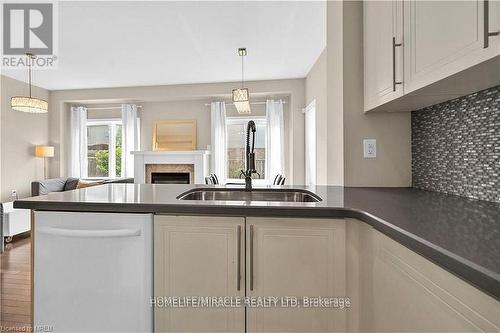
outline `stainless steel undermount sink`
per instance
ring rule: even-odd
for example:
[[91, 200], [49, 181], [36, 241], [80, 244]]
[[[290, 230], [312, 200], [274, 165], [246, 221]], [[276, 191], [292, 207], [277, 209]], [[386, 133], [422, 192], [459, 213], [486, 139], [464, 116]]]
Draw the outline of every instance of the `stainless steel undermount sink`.
[[250, 202], [254, 201], [267, 202], [318, 202], [323, 200], [319, 196], [309, 191], [302, 189], [254, 189], [250, 191], [246, 191], [243, 189], [230, 189], [208, 188], [197, 188], [188, 191], [178, 196], [177, 199], [182, 200], [220, 201], [245, 201]]

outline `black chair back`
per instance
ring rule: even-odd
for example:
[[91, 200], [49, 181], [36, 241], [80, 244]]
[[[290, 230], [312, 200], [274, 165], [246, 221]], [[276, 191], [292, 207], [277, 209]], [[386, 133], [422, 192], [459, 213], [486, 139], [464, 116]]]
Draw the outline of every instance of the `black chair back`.
[[210, 174], [209, 176], [205, 177], [205, 183], [208, 185], [214, 185], [219, 184], [219, 182], [217, 176], [214, 174]]
[[287, 178], [280, 174], [277, 174], [274, 179], [273, 184], [274, 185], [284, 185], [286, 179]]

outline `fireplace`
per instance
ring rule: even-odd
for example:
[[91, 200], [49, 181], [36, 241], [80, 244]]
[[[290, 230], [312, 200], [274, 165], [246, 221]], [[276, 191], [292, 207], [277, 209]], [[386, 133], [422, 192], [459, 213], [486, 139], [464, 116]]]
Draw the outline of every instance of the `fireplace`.
[[[205, 184], [205, 178], [209, 173], [209, 160], [210, 152], [205, 150], [193, 150], [191, 151], [136, 151], [131, 153], [134, 155], [134, 183], [139, 184], [148, 184], [152, 183], [152, 173], [189, 173], [189, 184]], [[185, 177], [181, 181], [185, 183]], [[175, 179], [177, 182], [179, 179]]]
[[151, 175], [151, 183], [154, 184], [190, 184], [190, 173], [188, 172], [152, 172]]
[[194, 166], [191, 164], [147, 164], [145, 172], [146, 183], [151, 184], [194, 184]]

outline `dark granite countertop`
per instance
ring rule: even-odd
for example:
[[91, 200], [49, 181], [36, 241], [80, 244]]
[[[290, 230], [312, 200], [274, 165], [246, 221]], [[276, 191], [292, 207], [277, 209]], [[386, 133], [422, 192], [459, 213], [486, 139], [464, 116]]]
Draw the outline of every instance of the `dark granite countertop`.
[[78, 190], [53, 193], [47, 195], [19, 200], [15, 202], [14, 207], [40, 210], [110, 212], [155, 213], [201, 214], [241, 216], [256, 216], [354, 218], [361, 220], [400, 243], [425, 257], [496, 298], [500, 300], [500, 204], [409, 188], [347, 188], [332, 186], [305, 187], [299, 186], [293, 187], [308, 189], [321, 197], [323, 201], [315, 203], [305, 203], [214, 201], [184, 201], [176, 199], [178, 195], [194, 187], [207, 187], [202, 185], [155, 185], [109, 184]]

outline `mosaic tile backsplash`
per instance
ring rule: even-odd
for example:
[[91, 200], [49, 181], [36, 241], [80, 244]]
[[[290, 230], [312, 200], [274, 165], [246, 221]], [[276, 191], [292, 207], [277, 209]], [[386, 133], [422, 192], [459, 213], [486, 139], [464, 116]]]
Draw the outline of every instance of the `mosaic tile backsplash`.
[[421, 189], [448, 193], [487, 201], [500, 202], [500, 85], [489, 89], [443, 103], [412, 112], [411, 118], [412, 128], [412, 177], [413, 187]]

